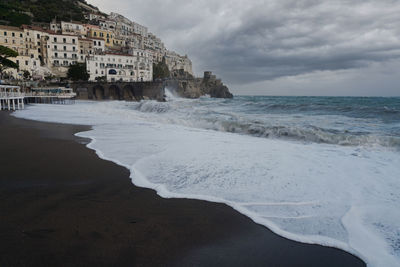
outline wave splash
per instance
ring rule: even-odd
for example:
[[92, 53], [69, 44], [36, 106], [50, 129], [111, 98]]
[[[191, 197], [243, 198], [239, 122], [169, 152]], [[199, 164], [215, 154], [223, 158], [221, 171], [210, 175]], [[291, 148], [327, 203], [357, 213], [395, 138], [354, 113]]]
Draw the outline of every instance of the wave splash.
[[[209, 99], [194, 100], [180, 99], [169, 93], [168, 102], [163, 103], [152, 101], [146, 101], [132, 105], [133, 109], [145, 113], [167, 113], [162, 117], [156, 117], [152, 119], [162, 122], [173, 123], [186, 126], [233, 133], [249, 135], [257, 137], [285, 139], [306, 142], [333, 144], [347, 146], [380, 146], [400, 150], [400, 123], [391, 129], [375, 127], [382, 123], [376, 118], [355, 118], [343, 116], [338, 110], [343, 110], [343, 107], [337, 107], [334, 114], [302, 114], [297, 116], [290, 113], [272, 114], [251, 114], [245, 113], [252, 108], [250, 104], [258, 104], [253, 102], [241, 102], [241, 109], [229, 110], [230, 106], [224, 107], [223, 103], [219, 106], [210, 106]], [[294, 105], [272, 104], [263, 105], [263, 109], [272, 110], [278, 108], [294, 109]], [[383, 109], [391, 114], [399, 112], [395, 109], [384, 106]], [[295, 108], [304, 107], [304, 104], [300, 104]], [[314, 109], [315, 105], [311, 105], [310, 109]], [[365, 108], [358, 108], [365, 111]]]

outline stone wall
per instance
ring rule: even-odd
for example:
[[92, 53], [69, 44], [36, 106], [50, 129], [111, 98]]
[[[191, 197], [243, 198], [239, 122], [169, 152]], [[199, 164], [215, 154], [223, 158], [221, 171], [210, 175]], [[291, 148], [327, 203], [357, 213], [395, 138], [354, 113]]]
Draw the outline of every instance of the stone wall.
[[139, 101], [145, 99], [155, 100], [160, 101], [164, 101], [164, 82], [117, 82], [113, 83], [101, 82], [76, 82], [69, 85], [77, 94], [77, 99], [88, 100], [116, 100]]

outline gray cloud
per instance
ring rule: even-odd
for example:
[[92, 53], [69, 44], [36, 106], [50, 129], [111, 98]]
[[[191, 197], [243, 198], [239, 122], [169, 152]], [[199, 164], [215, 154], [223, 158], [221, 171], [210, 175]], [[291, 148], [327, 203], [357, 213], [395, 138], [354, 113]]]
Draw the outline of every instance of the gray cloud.
[[199, 0], [195, 1], [171, 0], [115, 0], [111, 2], [103, 0], [88, 1], [108, 11], [116, 11], [147, 26], [164, 40], [168, 48], [189, 54], [193, 61], [195, 70], [199, 73], [203, 70], [209, 69], [216, 72], [232, 85], [240, 87], [250, 83], [268, 83], [271, 87], [271, 81], [281, 80], [286, 77], [306, 75], [312, 73], [319, 74], [325, 71], [332, 77], [340, 74], [342, 70], [354, 70], [372, 74], [368, 71], [374, 63], [384, 68], [386, 62], [399, 60], [400, 56], [400, 0], [333, 0], [327, 1], [305, 0], [276, 0], [264, 1], [258, 0], [248, 1], [233, 0], [229, 1], [217, 0]]

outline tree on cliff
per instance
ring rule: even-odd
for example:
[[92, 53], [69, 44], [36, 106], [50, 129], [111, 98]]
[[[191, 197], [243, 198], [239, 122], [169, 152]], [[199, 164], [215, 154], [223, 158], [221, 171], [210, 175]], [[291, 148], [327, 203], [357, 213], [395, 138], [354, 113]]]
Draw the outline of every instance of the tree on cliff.
[[161, 62], [157, 63], [158, 64], [153, 63], [153, 79], [162, 79], [167, 78], [170, 76], [170, 72], [165, 60], [165, 57], [164, 57]]
[[89, 77], [89, 74], [87, 73], [86, 64], [84, 63], [78, 63], [71, 65], [68, 70], [67, 77], [72, 80], [75, 81], [88, 81]]
[[0, 45], [0, 77], [2, 77], [3, 73], [4, 70], [10, 68], [19, 69], [19, 65], [16, 63], [10, 60], [9, 58], [13, 58], [18, 56], [18, 53], [15, 51], [9, 48]]

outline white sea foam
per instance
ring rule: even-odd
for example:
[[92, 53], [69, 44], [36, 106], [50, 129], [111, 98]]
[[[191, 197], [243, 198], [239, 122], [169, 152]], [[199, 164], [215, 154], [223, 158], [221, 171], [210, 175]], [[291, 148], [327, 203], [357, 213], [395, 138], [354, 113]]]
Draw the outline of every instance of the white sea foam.
[[[93, 125], [93, 130], [77, 134], [93, 140], [88, 146], [96, 151], [100, 157], [113, 161], [131, 170], [133, 184], [154, 189], [163, 197], [193, 198], [225, 203], [281, 235], [299, 241], [338, 247], [360, 256], [371, 266], [400, 266], [400, 153], [381, 148], [333, 145], [261, 138], [189, 127], [184, 120], [179, 126], [180, 117], [156, 116], [153, 112], [165, 113], [168, 106], [163, 103], [89, 102], [78, 101], [77, 105], [34, 105], [13, 114], [17, 117], [52, 122]], [[193, 102], [187, 100], [179, 105], [196, 109]]]

